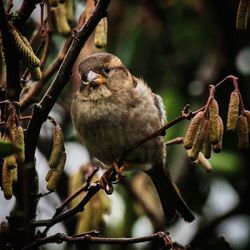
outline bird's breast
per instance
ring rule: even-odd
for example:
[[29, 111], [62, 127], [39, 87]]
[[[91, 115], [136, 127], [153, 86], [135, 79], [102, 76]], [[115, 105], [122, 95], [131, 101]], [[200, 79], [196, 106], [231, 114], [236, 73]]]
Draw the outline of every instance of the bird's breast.
[[[72, 105], [72, 116], [75, 127], [82, 141], [92, 155], [105, 163], [111, 163], [121, 154], [124, 148], [144, 138], [152, 133], [159, 128], [159, 124], [156, 121], [160, 119], [153, 114], [156, 112], [145, 114], [144, 106], [142, 107], [131, 105], [124, 105], [124, 102], [118, 100], [114, 102], [97, 101], [99, 102], [85, 102], [80, 110], [74, 101]], [[135, 163], [145, 163], [154, 161], [155, 158], [162, 154], [162, 138], [158, 137], [140, 146], [129, 154], [126, 160]]]

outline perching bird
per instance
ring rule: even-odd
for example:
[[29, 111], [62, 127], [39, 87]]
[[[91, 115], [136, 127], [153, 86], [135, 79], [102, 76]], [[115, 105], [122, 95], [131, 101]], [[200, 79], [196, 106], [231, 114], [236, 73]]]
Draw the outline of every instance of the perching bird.
[[[91, 155], [107, 165], [110, 165], [121, 153], [125, 147], [139, 141], [148, 136], [162, 127], [165, 119], [165, 112], [161, 97], [153, 93], [143, 80], [133, 76], [117, 57], [108, 53], [98, 53], [90, 56], [83, 60], [79, 66], [79, 70], [81, 81], [81, 85], [79, 90], [74, 96], [71, 109], [73, 123], [82, 143], [84, 143]], [[194, 220], [194, 216], [182, 198], [174, 183], [172, 181], [167, 169], [166, 162], [166, 149], [161, 135], [141, 145], [136, 149], [129, 153], [125, 159], [125, 170], [132, 169], [139, 169], [145, 171], [150, 177], [158, 192], [167, 223], [175, 217], [178, 212], [186, 221], [190, 222]]]

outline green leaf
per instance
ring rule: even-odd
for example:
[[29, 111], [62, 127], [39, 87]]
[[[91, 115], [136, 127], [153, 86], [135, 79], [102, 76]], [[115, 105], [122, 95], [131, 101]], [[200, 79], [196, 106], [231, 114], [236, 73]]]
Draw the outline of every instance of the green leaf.
[[8, 141], [0, 140], [0, 158], [2, 158], [10, 155], [13, 154], [20, 152], [24, 150], [23, 147], [22, 147], [18, 145], [14, 145], [12, 142]]

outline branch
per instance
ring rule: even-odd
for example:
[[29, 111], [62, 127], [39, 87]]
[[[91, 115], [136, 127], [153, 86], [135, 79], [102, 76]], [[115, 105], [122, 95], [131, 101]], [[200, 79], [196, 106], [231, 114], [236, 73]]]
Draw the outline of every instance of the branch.
[[32, 117], [27, 129], [27, 138], [26, 145], [29, 145], [29, 150], [26, 151], [26, 160], [29, 161], [33, 159], [41, 127], [43, 123], [46, 119], [49, 113], [56, 101], [61, 92], [68, 82], [71, 75], [71, 71], [74, 64], [83, 46], [102, 17], [106, 16], [106, 10], [110, 1], [111, 0], [99, 0], [94, 11], [83, 27], [75, 32], [74, 38], [66, 56], [60, 68], [58, 73], [55, 78], [50, 87], [43, 97], [39, 104], [35, 105], [33, 110]]
[[88, 191], [82, 200], [74, 207], [66, 211], [51, 219], [45, 220], [35, 221], [31, 223], [34, 227], [44, 226], [51, 227], [57, 223], [68, 219], [70, 218], [77, 213], [83, 211], [85, 206], [90, 200], [101, 188], [99, 184], [97, 183], [95, 183], [91, 185], [90, 186], [88, 190]]
[[35, 240], [32, 244], [28, 245], [22, 249], [33, 249], [33, 247], [38, 246], [44, 245], [48, 243], [57, 243], [59, 244], [63, 242], [78, 243], [82, 242], [99, 244], [103, 244], [114, 245], [114, 244], [125, 245], [133, 244], [150, 241], [155, 241], [159, 242], [162, 247], [162, 249], [175, 249], [174, 244], [167, 233], [161, 231], [154, 234], [148, 236], [129, 238], [106, 238], [94, 236], [92, 235], [98, 233], [94, 231], [95, 232], [91, 232], [80, 235], [72, 236], [68, 236], [62, 233], [58, 233], [54, 235], [41, 239], [39, 239]]
[[[88, 190], [91, 184], [91, 181], [94, 176], [99, 169], [98, 167], [94, 167], [94, 168], [91, 173], [87, 176], [86, 183], [81, 187], [74, 193], [65, 200], [64, 201], [60, 206], [56, 208], [56, 211], [52, 218], [52, 220], [60, 215], [65, 207], [74, 199], [83, 192], [89, 191]], [[45, 237], [48, 231], [52, 225], [48, 225], [42, 233], [41, 233], [40, 237]], [[84, 208], [84, 204], [82, 204], [83, 206], [81, 209], [83, 210]]]
[[36, 3], [37, 4], [43, 1], [41, 0], [24, 0], [20, 8], [17, 12], [17, 19], [16, 17], [13, 21], [12, 19], [12, 24], [18, 29], [20, 30], [24, 25], [30, 16], [33, 11], [36, 7]]

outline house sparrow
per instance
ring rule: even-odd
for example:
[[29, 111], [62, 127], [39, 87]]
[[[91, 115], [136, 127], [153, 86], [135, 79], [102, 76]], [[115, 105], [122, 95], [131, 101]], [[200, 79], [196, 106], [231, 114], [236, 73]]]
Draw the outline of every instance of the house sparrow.
[[[90, 56], [83, 60], [79, 66], [79, 70], [81, 81], [81, 85], [79, 90], [74, 96], [71, 109], [73, 123], [81, 141], [85, 144], [91, 155], [107, 165], [110, 165], [121, 153], [125, 147], [139, 141], [148, 136], [163, 126], [165, 118], [165, 113], [161, 97], [153, 93], [143, 80], [133, 76], [117, 57], [108, 53], [98, 53]], [[194, 216], [182, 198], [174, 183], [172, 181], [166, 167], [166, 149], [162, 137], [158, 136], [141, 145], [126, 156], [124, 165], [126, 170], [133, 169], [137, 169], [145, 171], [150, 177], [157, 190], [167, 222], [174, 218], [178, 212], [186, 221], [190, 222], [194, 220]]]

